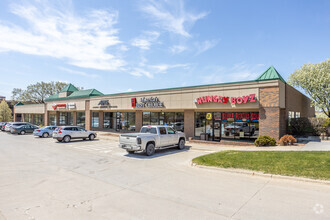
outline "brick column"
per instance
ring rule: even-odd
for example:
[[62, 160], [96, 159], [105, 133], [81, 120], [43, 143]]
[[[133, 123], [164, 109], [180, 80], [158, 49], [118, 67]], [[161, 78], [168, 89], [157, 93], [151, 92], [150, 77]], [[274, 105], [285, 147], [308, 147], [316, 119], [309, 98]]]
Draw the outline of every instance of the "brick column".
[[77, 124], [77, 112], [73, 112], [73, 125], [76, 126]]
[[85, 102], [85, 129], [87, 130], [91, 130], [91, 115], [90, 106], [90, 102], [91, 101], [87, 100]]
[[141, 110], [137, 110], [135, 113], [135, 129], [136, 131], [140, 131], [140, 130], [143, 125], [142, 112]]
[[277, 140], [279, 140], [281, 135], [281, 129], [283, 133], [283, 129], [281, 126], [280, 120], [283, 118], [280, 107], [280, 98], [279, 87], [268, 87], [266, 88], [260, 88], [259, 91], [259, 100], [260, 104], [259, 113], [259, 135], [267, 135], [276, 139]]
[[184, 132], [185, 134], [187, 139], [191, 138], [189, 137], [194, 137], [194, 128], [195, 124], [194, 119], [194, 110], [184, 110]]
[[45, 111], [44, 116], [44, 125], [47, 126], [49, 125], [49, 115], [47, 109], [47, 105], [45, 102], [45, 108], [44, 113]]
[[99, 111], [99, 129], [103, 129], [103, 123], [104, 115], [103, 111]]
[[[29, 122], [33, 124], [34, 122], [34, 116], [36, 115], [32, 114], [31, 115], [31, 122]], [[38, 124], [38, 126], [39, 126], [39, 125]]]

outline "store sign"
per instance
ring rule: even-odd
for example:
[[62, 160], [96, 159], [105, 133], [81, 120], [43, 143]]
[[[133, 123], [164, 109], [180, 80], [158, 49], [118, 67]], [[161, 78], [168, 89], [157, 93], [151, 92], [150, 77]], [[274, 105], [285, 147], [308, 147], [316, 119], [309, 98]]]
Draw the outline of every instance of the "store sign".
[[76, 104], [74, 103], [68, 103], [66, 104], [53, 104], [52, 107], [54, 110], [59, 109], [67, 109], [69, 110], [74, 109], [76, 108]]
[[214, 96], [205, 96], [197, 98], [195, 101], [196, 104], [211, 103], [228, 103], [230, 102], [232, 104], [239, 104], [251, 102], [256, 102], [256, 99], [255, 94], [251, 94], [247, 96], [237, 97], [232, 97]]
[[206, 119], [209, 120], [213, 119], [212, 118], [212, 113], [207, 113], [206, 115]]
[[160, 102], [158, 98], [156, 97], [146, 98], [144, 97], [140, 99], [140, 103], [139, 101], [138, 103], [136, 98], [131, 98], [131, 107], [136, 108], [160, 108], [165, 107], [163, 102]]
[[108, 101], [110, 100], [100, 100], [97, 106], [92, 107], [95, 108], [116, 108], [119, 106], [111, 106], [110, 102]]

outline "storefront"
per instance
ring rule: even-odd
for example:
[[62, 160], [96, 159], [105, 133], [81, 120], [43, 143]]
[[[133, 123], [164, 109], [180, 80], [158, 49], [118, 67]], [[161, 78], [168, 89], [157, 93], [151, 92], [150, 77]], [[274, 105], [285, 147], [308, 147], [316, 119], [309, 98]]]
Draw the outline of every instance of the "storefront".
[[[310, 100], [298, 91], [287, 84], [274, 68], [270, 67], [259, 77], [255, 80], [240, 82], [186, 87], [105, 95], [94, 89], [86, 90], [78, 90], [71, 84], [60, 93], [46, 99], [44, 106], [44, 124], [49, 125], [78, 125], [88, 129], [115, 132], [128, 132], [139, 131], [143, 125], [168, 125], [179, 131], [185, 132], [186, 137], [212, 141], [219, 141], [225, 139], [237, 140], [241, 139], [245, 140], [254, 139], [263, 134], [278, 138], [286, 133], [289, 114], [302, 117], [310, 117], [314, 115], [314, 108], [310, 107]], [[17, 106], [16, 112], [24, 115], [31, 111], [31, 106]]]

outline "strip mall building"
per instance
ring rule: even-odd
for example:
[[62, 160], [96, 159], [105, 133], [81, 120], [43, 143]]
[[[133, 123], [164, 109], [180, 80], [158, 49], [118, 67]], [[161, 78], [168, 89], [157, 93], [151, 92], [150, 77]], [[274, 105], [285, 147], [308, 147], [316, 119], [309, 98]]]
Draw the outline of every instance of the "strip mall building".
[[224, 139], [253, 139], [260, 135], [268, 135], [278, 139], [287, 132], [288, 119], [296, 117], [314, 117], [315, 110], [310, 104], [310, 99], [286, 83], [274, 67], [269, 67], [262, 75], [255, 80], [238, 82], [164, 89], [105, 95], [95, 89], [79, 90], [70, 84], [59, 93], [46, 99], [45, 104], [25, 105], [18, 103], [14, 109], [14, 121], [20, 120], [43, 125], [76, 125], [83, 126], [87, 129], [122, 132], [138, 131], [144, 125], [170, 125], [177, 129], [185, 132], [187, 137], [199, 138], [204, 140], [217, 141]]

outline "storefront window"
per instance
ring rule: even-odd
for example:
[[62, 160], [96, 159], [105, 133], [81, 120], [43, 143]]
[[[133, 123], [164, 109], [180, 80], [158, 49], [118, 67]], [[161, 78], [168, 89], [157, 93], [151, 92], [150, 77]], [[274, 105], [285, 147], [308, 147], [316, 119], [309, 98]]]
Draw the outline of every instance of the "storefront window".
[[24, 122], [27, 122], [32, 123], [32, 115], [30, 114], [24, 114]]
[[257, 112], [252, 113], [242, 112], [243, 113], [225, 112], [222, 113], [218, 112], [196, 112], [195, 115], [195, 136], [200, 138], [204, 140], [220, 140], [220, 138], [229, 139], [242, 139], [257, 138], [259, 134], [259, 113]]
[[49, 114], [49, 125], [52, 126], [56, 126], [56, 114]]
[[33, 118], [33, 124], [37, 125], [40, 126], [38, 125], [43, 125], [43, 115], [41, 114], [35, 114]]
[[113, 129], [114, 128], [113, 124], [114, 120], [113, 115], [115, 114], [112, 112], [104, 112], [103, 124], [103, 128]]
[[131, 131], [135, 131], [135, 112], [117, 112], [116, 115], [116, 124], [117, 130], [124, 130]]
[[151, 112], [150, 115], [150, 124], [153, 125], [159, 125], [159, 113], [157, 112]]
[[135, 112], [130, 112], [128, 113], [128, 117], [129, 125], [128, 130], [133, 131], [137, 130], [135, 128]]
[[206, 120], [206, 113], [204, 112], [196, 112], [195, 115], [195, 136], [197, 137], [201, 137], [201, 134], [204, 133], [205, 133], [205, 129], [206, 125], [205, 126]]
[[98, 128], [99, 126], [99, 112], [93, 112], [92, 115], [92, 128]]
[[143, 112], [143, 125], [150, 125], [151, 121], [150, 123], [150, 112]]
[[73, 125], [73, 112], [60, 112], [59, 117], [59, 125], [62, 126], [69, 125]]
[[143, 112], [143, 125], [165, 125], [172, 126], [175, 130], [180, 131], [184, 131], [184, 113], [182, 112]]
[[77, 112], [77, 118], [76, 122], [77, 126], [84, 127], [85, 127], [85, 112]]

